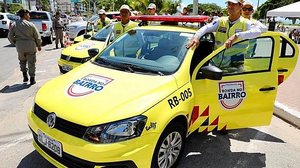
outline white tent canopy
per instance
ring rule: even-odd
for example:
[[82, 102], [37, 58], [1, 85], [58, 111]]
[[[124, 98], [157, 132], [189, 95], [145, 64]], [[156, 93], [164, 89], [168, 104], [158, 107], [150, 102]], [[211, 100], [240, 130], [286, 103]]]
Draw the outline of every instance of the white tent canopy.
[[271, 10], [267, 12], [267, 17], [269, 16], [273, 17], [271, 16], [277, 17], [275, 16], [288, 17], [300, 17], [300, 2], [297, 2], [290, 4], [282, 7]]

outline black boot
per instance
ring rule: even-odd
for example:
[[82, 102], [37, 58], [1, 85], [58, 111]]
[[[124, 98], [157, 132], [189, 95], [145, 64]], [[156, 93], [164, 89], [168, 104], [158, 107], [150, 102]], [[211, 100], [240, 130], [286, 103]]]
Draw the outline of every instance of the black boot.
[[35, 78], [36, 77], [30, 77], [30, 85], [34, 85], [36, 83]]
[[61, 48], [64, 48], [64, 44], [61, 44]]
[[56, 44], [56, 49], [58, 49], [58, 44]]
[[28, 78], [27, 72], [23, 72], [23, 82], [28, 82], [29, 79]]

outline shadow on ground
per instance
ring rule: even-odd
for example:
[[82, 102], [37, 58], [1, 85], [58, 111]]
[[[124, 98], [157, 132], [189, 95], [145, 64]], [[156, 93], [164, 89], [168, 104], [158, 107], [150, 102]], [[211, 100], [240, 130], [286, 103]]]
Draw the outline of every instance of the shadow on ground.
[[32, 86], [26, 83], [21, 83], [23, 84], [18, 84], [10, 85], [12, 86], [7, 85], [0, 90], [0, 93], [9, 93], [16, 92], [22, 90], [27, 89]]
[[259, 140], [263, 141], [281, 143], [285, 143], [282, 140], [265, 133], [251, 128], [243, 129], [230, 131], [227, 135], [213, 134], [203, 134], [197, 133], [193, 134], [187, 139], [183, 155], [178, 166], [180, 168], [248, 168], [252, 167], [259, 168], [267, 167], [266, 164], [266, 157], [265, 153], [259, 153], [237, 152], [232, 152], [230, 149], [231, 144], [230, 139], [246, 142], [250, 142], [250, 140]]
[[[179, 163], [178, 168], [261, 168], [266, 167], [266, 157], [265, 153], [232, 152], [230, 149], [231, 144], [229, 139], [246, 142], [250, 142], [250, 140], [257, 140], [269, 142], [282, 143], [286, 143], [283, 141], [275, 137], [265, 133], [251, 128], [243, 129], [231, 131], [226, 135], [212, 134], [206, 134], [194, 133], [187, 139], [185, 147], [183, 152], [183, 156]], [[35, 151], [33, 151], [21, 160], [20, 165], [19, 163], [18, 168], [38, 168], [42, 165], [43, 168], [51, 168], [55, 167], [47, 161], [40, 155]], [[150, 159], [149, 157], [144, 159]]]
[[40, 167], [45, 168], [55, 168], [55, 166], [54, 166], [42, 157], [37, 151], [34, 151], [32, 152], [22, 159], [18, 166], [16, 167], [21, 168], [42, 168]]

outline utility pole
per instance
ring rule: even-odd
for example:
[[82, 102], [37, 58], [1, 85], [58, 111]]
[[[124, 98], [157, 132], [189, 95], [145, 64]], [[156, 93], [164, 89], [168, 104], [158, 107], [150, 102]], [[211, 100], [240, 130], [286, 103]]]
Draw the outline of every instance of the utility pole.
[[31, 10], [30, 0], [28, 0], [28, 9]]
[[259, 0], [258, 1], [257, 6], [257, 10], [259, 6]]
[[2, 1], [4, 2], [4, 11], [6, 14], [7, 10], [7, 5], [6, 0]]
[[198, 15], [198, 0], [193, 0], [193, 15]]

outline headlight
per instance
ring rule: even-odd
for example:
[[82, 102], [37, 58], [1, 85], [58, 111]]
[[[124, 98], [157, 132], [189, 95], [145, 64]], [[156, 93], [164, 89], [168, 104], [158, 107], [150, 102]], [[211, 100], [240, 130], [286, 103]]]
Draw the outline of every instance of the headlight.
[[123, 120], [105, 124], [100, 125], [91, 127], [88, 128], [84, 136], [84, 139], [90, 142], [97, 143], [111, 143], [123, 141], [131, 139], [140, 136], [145, 126], [147, 119], [147, 117], [143, 116], [138, 116], [136, 117], [135, 117]]

